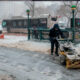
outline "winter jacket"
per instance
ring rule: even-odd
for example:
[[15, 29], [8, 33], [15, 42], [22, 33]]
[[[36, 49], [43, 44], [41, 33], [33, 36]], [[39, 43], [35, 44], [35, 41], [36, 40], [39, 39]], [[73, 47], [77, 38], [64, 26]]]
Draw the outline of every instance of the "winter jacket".
[[[62, 32], [59, 28], [59, 25], [58, 24], [54, 24], [53, 28], [50, 30], [49, 35], [50, 38], [59, 38], [61, 36], [63, 39], [64, 37]], [[57, 27], [57, 31], [56, 29]]]

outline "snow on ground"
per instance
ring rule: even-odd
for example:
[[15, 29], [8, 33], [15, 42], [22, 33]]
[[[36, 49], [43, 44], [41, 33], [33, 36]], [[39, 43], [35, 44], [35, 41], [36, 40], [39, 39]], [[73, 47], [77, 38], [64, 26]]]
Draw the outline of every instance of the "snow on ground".
[[[52, 57], [47, 54], [42, 54], [38, 52], [34, 52], [21, 50], [20, 49], [10, 48], [0, 47], [0, 75], [8, 75], [12, 77], [13, 79], [14, 80], [80, 80], [80, 69], [66, 69], [65, 66], [60, 65], [59, 61], [57, 60], [53, 60]], [[5, 79], [0, 79], [3, 80], [7, 80]]]
[[5, 35], [5, 38], [4, 39], [0, 39], [0, 42], [4, 44], [5, 43], [9, 44], [10, 43], [15, 43], [21, 41], [27, 40], [27, 37], [23, 36], [19, 36], [9, 35]]
[[[5, 35], [5, 38], [4, 39], [0, 39], [0, 46], [4, 46], [9, 47], [19, 48], [25, 50], [33, 51], [45, 53], [50, 53], [50, 43], [49, 42], [45, 42], [44, 40], [44, 42], [36, 40], [29, 40], [28, 41], [27, 36], [11, 35]], [[80, 53], [79, 51], [80, 47], [80, 44], [79, 44], [75, 46], [73, 46], [72, 42], [70, 46], [77, 50], [78, 53]], [[66, 44], [66, 43], [65, 42], [65, 44]]]
[[46, 42], [40, 42], [42, 41], [38, 42], [40, 41], [34, 41], [32, 40], [28, 41], [27, 36], [21, 36], [9, 35], [5, 35], [5, 38], [4, 39], [0, 39], [0, 46], [12, 47], [19, 48], [25, 50], [33, 51], [40, 52], [49, 53], [50, 49], [50, 43]]
[[[45, 52], [45, 53], [49, 52], [50, 48], [50, 44], [46, 42], [41, 42], [29, 41], [24, 41], [26, 42], [17, 43], [17, 47], [22, 49], [27, 50], [39, 52]], [[19, 46], [20, 45], [22, 46]]]

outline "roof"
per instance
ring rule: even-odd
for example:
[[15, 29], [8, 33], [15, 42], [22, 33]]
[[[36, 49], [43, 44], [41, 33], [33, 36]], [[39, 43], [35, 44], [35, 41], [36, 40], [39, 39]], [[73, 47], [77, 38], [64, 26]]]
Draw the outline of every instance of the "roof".
[[[50, 14], [40, 14], [42, 15], [31, 17], [30, 15], [29, 18], [35, 19], [38, 18], [47, 18], [51, 16], [52, 17]], [[17, 19], [15, 20], [20, 19], [27, 19], [28, 17], [28, 16], [12, 16], [11, 18], [7, 19], [4, 20], [14, 20]]]
[[38, 16], [34, 16], [33, 18], [47, 18], [52, 15], [49, 14], [42, 14]]
[[[11, 19], [27, 19], [29, 17], [25, 16], [15, 16], [11, 17]], [[30, 18], [32, 17], [30, 16], [29, 16]]]

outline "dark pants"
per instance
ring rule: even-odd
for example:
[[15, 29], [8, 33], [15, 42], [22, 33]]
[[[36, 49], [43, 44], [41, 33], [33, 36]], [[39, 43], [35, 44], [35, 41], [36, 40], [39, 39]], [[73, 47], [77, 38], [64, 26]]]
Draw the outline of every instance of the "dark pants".
[[35, 29], [33, 33], [35, 39], [38, 39], [38, 33]]
[[51, 55], [53, 55], [54, 49], [54, 44], [56, 48], [55, 53], [58, 57], [58, 52], [59, 44], [57, 40], [52, 38], [50, 38], [51, 46]]

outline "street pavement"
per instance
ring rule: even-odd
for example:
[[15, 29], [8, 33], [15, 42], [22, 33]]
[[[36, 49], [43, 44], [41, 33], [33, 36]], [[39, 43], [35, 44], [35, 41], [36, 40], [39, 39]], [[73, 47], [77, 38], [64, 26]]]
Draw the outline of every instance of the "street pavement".
[[80, 80], [80, 70], [78, 69], [66, 69], [65, 66], [60, 65], [58, 60], [54, 60], [50, 55], [37, 52], [32, 52], [18, 49], [14, 48], [12, 48], [0, 47], [0, 75], [7, 75], [11, 76], [14, 80]]

